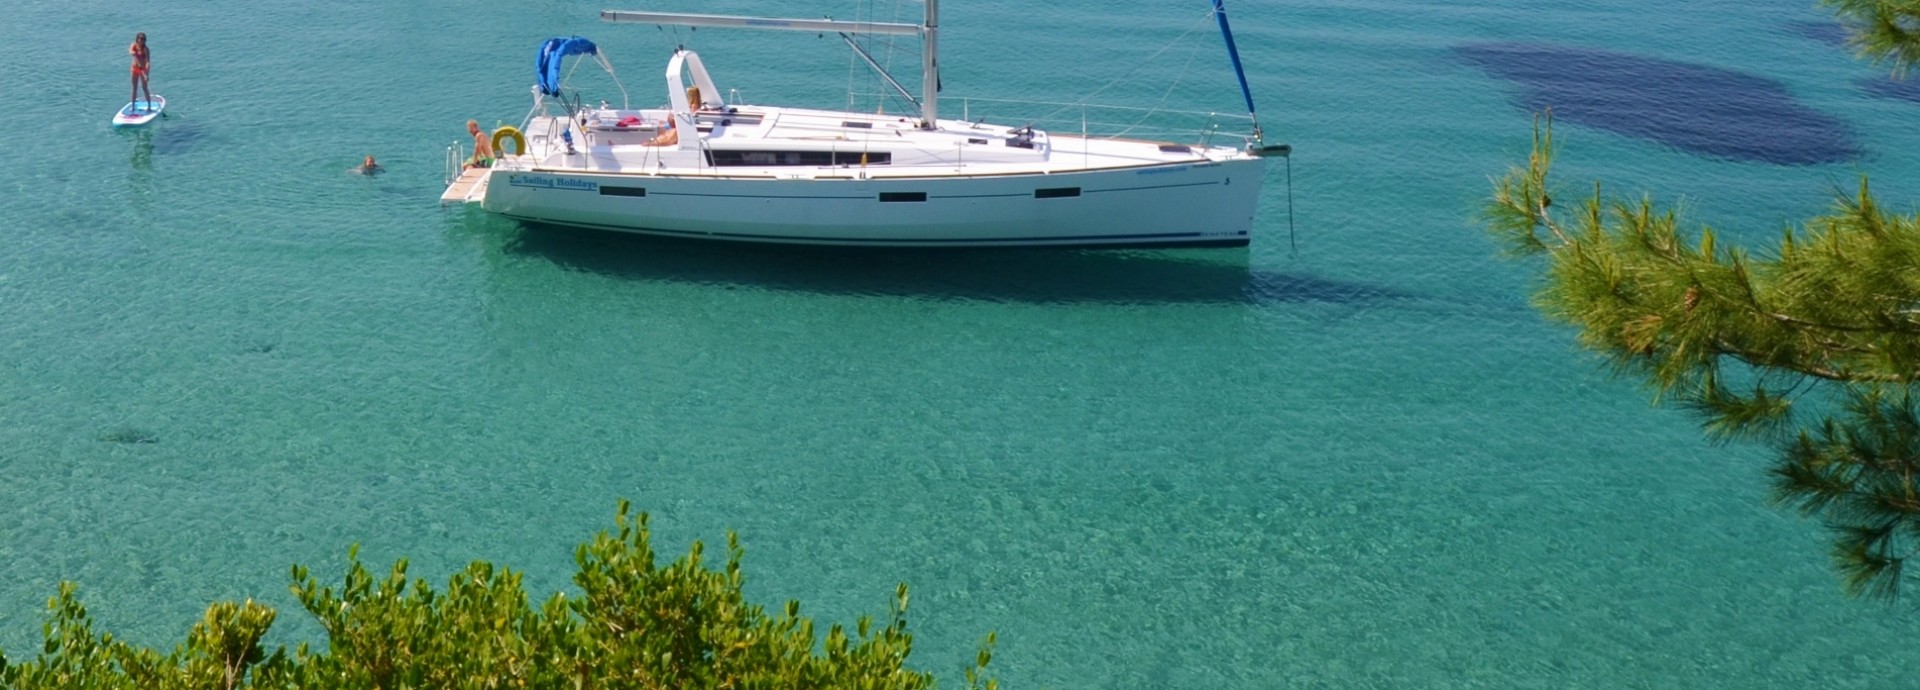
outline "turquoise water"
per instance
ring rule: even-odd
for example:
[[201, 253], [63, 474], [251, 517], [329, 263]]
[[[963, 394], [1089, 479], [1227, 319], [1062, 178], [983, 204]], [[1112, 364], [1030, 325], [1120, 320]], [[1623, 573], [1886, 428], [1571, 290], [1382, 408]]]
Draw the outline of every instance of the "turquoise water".
[[[764, 102], [845, 103], [846, 50], [827, 38], [601, 25], [598, 3], [124, 3], [24, 1], [0, 25], [0, 110], [10, 121], [0, 195], [0, 646], [18, 656], [36, 648], [41, 606], [61, 579], [75, 579], [103, 626], [141, 642], [172, 645], [210, 601], [253, 596], [285, 609], [284, 639], [315, 635], [284, 588], [289, 563], [333, 573], [355, 541], [375, 563], [404, 555], [434, 581], [472, 558], [523, 568], [537, 593], [566, 588], [572, 546], [609, 523], [619, 496], [653, 513], [669, 550], [737, 528], [747, 546], [751, 594], [838, 620], [883, 610], [896, 581], [914, 587], [917, 663], [953, 682], [979, 636], [998, 630], [997, 670], [1012, 688], [1439, 687], [1902, 687], [1916, 664], [1913, 611], [1842, 599], [1817, 525], [1765, 508], [1764, 450], [1706, 443], [1683, 413], [1652, 408], [1526, 306], [1531, 267], [1503, 262], [1473, 221], [1489, 177], [1525, 155], [1529, 87], [1461, 59], [1461, 47], [1495, 43], [1606, 51], [1772, 79], [1796, 103], [1839, 123], [1858, 157], [1784, 166], [1579, 122], [1562, 123], [1562, 175], [1676, 201], [1727, 236], [1763, 243], [1866, 170], [1889, 201], [1920, 199], [1920, 103], [1871, 88], [1879, 74], [1831, 43], [1824, 16], [1806, 0], [1587, 3], [1233, 2], [1234, 21], [1269, 131], [1298, 147], [1293, 170], [1297, 251], [1289, 245], [1284, 171], [1271, 175], [1253, 247], [1244, 251], [903, 254], [710, 246], [530, 227], [437, 206], [443, 150], [468, 118], [512, 123], [524, 114], [533, 52], [542, 38], [579, 32], [604, 44], [638, 102], [652, 102], [661, 63], [676, 42], [700, 49], [722, 85]], [[1137, 62], [1205, 20], [1205, 3], [983, 2], [944, 2], [943, 73], [949, 96], [1068, 100], [1130, 72], [1102, 101], [1231, 111], [1239, 99], [1215, 38], [1201, 30], [1145, 66]], [[126, 88], [125, 43], [145, 30], [172, 117], [141, 133], [106, 127]], [[909, 19], [918, 5], [673, 0], [651, 10]], [[1696, 104], [1640, 96], [1631, 78], [1604, 100], [1628, 114], [1682, 112]], [[391, 171], [371, 180], [343, 172], [369, 153]]]

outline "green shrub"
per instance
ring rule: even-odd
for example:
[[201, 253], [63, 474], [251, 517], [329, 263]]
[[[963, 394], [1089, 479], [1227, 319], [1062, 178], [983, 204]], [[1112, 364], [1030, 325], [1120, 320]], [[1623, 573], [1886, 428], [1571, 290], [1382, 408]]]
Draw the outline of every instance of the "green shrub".
[[[603, 532], [575, 551], [577, 598], [558, 593], [536, 608], [530, 605], [519, 573], [474, 561], [437, 592], [425, 579], [409, 579], [404, 558], [377, 580], [350, 548], [347, 572], [339, 587], [321, 586], [302, 565], [292, 567], [292, 593], [326, 631], [325, 647], [266, 650], [260, 645], [277, 612], [253, 601], [215, 603], [182, 643], [167, 655], [96, 633], [72, 583], [63, 583], [50, 604], [39, 656], [12, 666], [0, 655], [0, 686], [10, 690], [62, 690], [290, 688], [313, 689], [487, 689], [546, 688], [666, 690], [696, 689], [737, 690], [775, 689], [921, 690], [935, 686], [931, 674], [905, 667], [913, 643], [905, 625], [909, 591], [902, 583], [883, 623], [863, 616], [850, 631], [833, 624], [822, 641], [794, 600], [773, 615], [742, 597], [741, 546], [730, 532], [725, 566], [716, 571], [703, 564], [703, 544], [695, 542], [687, 555], [663, 567], [656, 565], [646, 514], [633, 515], [622, 500], [613, 532]], [[998, 684], [984, 676], [994, 638], [989, 634], [965, 680], [973, 690], [994, 690]]]

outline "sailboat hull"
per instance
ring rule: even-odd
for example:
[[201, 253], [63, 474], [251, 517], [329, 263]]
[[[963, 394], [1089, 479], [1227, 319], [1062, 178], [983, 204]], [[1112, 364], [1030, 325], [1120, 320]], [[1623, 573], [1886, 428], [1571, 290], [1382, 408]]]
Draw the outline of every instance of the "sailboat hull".
[[839, 168], [781, 178], [615, 173], [574, 170], [492, 170], [482, 207], [487, 211], [525, 221], [638, 233], [734, 241], [851, 246], [975, 247], [1014, 246], [1244, 246], [1249, 243], [1264, 170], [1259, 159], [1227, 160], [1042, 174], [861, 178], [859, 169]]

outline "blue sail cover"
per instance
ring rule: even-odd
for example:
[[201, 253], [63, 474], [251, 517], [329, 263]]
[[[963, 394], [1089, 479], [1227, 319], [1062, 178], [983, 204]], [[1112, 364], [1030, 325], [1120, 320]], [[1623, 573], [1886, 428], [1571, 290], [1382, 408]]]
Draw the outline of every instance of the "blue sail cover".
[[590, 41], [580, 36], [549, 38], [542, 46], [537, 59], [536, 70], [537, 85], [543, 94], [555, 96], [559, 95], [561, 76], [560, 68], [564, 58], [568, 56], [597, 54], [597, 47]]

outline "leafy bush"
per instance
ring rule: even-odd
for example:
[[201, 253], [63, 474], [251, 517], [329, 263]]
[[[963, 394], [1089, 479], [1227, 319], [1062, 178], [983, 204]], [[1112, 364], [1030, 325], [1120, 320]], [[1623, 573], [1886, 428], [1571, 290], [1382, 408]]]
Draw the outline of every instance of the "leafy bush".
[[[72, 583], [64, 583], [50, 603], [42, 650], [36, 658], [12, 666], [0, 655], [0, 686], [10, 690], [93, 689], [376, 688], [492, 689], [545, 688], [668, 690], [707, 688], [718, 690], [788, 689], [921, 690], [935, 686], [931, 674], [906, 668], [913, 640], [906, 627], [908, 589], [902, 584], [883, 624], [863, 616], [850, 632], [836, 623], [821, 641], [796, 601], [788, 601], [776, 616], [744, 600], [739, 539], [729, 532], [726, 564], [718, 571], [703, 565], [703, 544], [695, 542], [687, 555], [663, 567], [656, 565], [646, 513], [634, 515], [622, 500], [613, 532], [603, 532], [576, 550], [578, 597], [556, 594], [536, 608], [530, 605], [519, 573], [474, 561], [438, 592], [424, 579], [409, 579], [404, 558], [377, 579], [350, 548], [347, 574], [339, 587], [321, 586], [302, 565], [292, 567], [292, 593], [327, 632], [326, 647], [265, 650], [260, 643], [276, 618], [275, 610], [252, 601], [215, 603], [182, 643], [167, 655], [96, 633]], [[965, 680], [973, 690], [995, 690], [998, 683], [983, 676], [995, 638], [989, 634]]]

